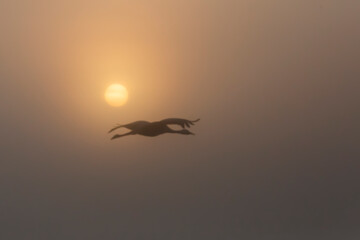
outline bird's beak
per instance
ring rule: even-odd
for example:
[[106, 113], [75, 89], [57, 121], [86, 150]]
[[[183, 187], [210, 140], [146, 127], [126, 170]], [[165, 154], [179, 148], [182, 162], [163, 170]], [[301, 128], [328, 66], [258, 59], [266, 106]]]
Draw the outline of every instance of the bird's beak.
[[114, 135], [111, 139], [111, 140], [115, 139], [119, 137], [118, 135]]

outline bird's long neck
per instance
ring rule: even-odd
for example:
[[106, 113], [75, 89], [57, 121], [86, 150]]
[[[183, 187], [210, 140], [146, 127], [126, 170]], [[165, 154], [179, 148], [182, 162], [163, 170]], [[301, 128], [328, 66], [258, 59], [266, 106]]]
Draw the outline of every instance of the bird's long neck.
[[133, 135], [134, 134], [132, 130], [131, 132], [123, 134], [119, 135], [121, 134], [117, 134], [112, 137], [112, 140], [118, 138], [130, 135]]

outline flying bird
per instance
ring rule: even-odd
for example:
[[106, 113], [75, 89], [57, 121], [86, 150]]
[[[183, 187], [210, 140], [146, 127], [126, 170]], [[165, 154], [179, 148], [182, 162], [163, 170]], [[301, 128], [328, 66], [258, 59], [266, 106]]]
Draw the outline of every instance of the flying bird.
[[[111, 138], [112, 140], [121, 137], [131, 135], [136, 135], [136, 134], [145, 136], [154, 137], [166, 133], [174, 133], [186, 135], [193, 135], [195, 134], [186, 129], [186, 127], [188, 128], [196, 122], [201, 119], [198, 119], [193, 121], [184, 119], [176, 118], [170, 118], [159, 121], [153, 122], [142, 121], [138, 121], [123, 125], [118, 124], [108, 132], [110, 133], [120, 128], [126, 128], [132, 131], [124, 134], [116, 134]], [[167, 126], [170, 125], [179, 125], [184, 129], [178, 130], [174, 130]]]

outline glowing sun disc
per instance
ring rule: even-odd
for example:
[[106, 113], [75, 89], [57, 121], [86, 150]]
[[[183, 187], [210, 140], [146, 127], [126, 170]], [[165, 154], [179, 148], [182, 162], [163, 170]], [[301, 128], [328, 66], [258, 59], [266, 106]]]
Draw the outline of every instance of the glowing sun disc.
[[111, 84], [106, 90], [105, 95], [105, 99], [108, 104], [114, 107], [118, 107], [123, 105], [127, 102], [128, 98], [128, 92], [126, 88], [123, 85], [119, 84]]

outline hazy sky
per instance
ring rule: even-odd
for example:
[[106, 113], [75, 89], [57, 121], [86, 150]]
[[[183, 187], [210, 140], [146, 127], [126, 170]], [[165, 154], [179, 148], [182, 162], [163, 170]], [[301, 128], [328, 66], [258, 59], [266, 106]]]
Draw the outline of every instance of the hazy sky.
[[[360, 133], [359, 129], [360, 49], [360, 1], [356, 0], [141, 0], [40, 1], [0, 0], [0, 122], [2, 138], [0, 144], [0, 239], [96, 240], [101, 239], [180, 239], [244, 239], [248, 240], [289, 239], [335, 239], [354, 240], [360, 237]], [[156, 138], [132, 136], [111, 141], [107, 131], [116, 124], [142, 120], [156, 121], [166, 117], [202, 118], [192, 130], [197, 136], [162, 135]], [[120, 82], [128, 88], [130, 99], [124, 107], [112, 108], [104, 100], [104, 91], [112, 82]]]

